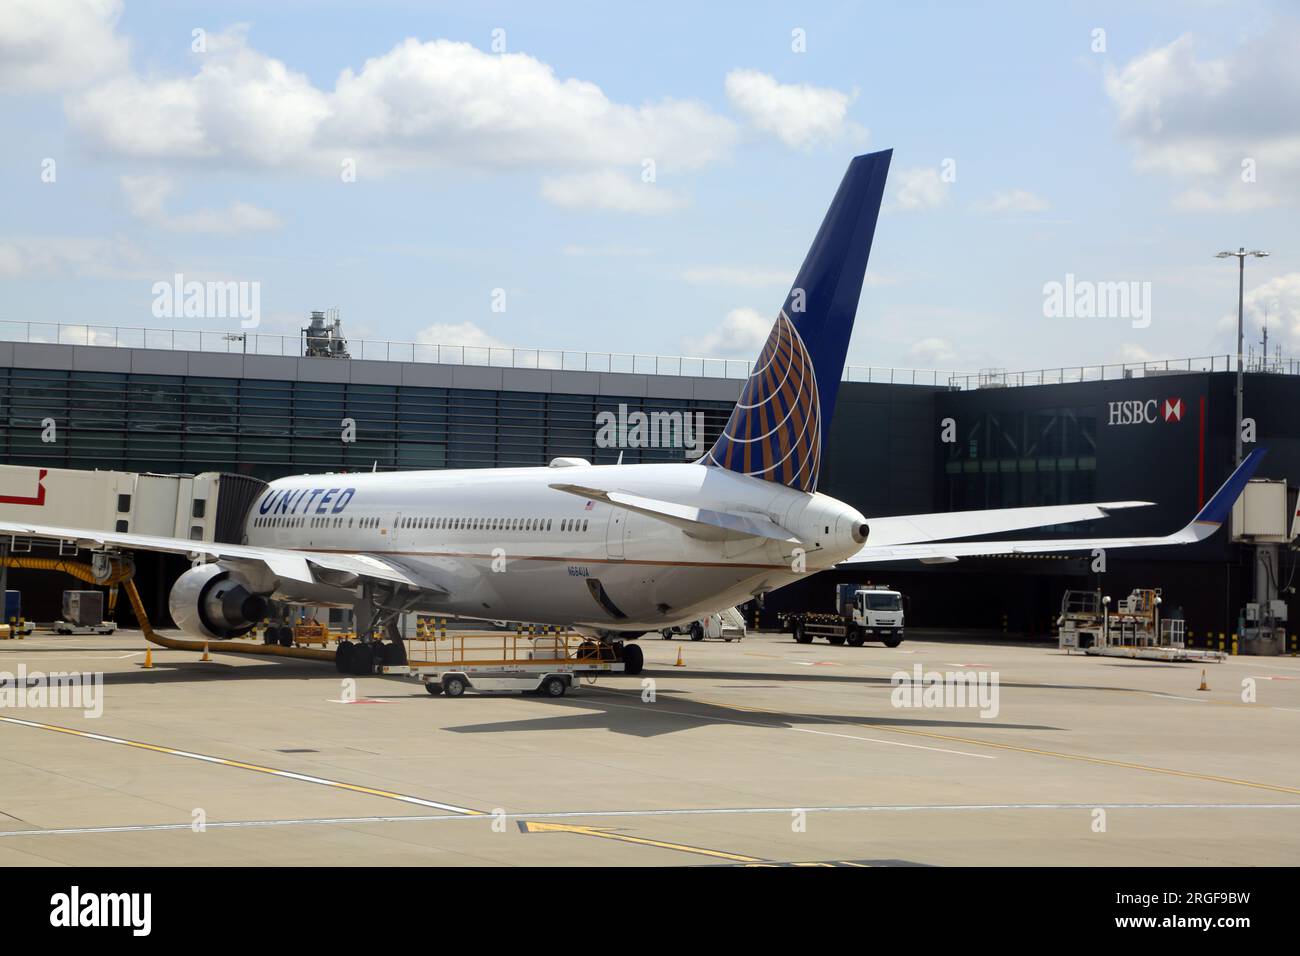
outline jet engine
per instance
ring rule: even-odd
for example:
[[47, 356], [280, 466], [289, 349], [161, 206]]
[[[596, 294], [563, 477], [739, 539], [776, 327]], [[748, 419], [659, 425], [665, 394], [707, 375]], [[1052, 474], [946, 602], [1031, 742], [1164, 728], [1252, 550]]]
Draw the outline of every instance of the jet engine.
[[267, 616], [269, 605], [267, 597], [250, 591], [247, 583], [228, 569], [210, 563], [191, 568], [179, 577], [169, 593], [169, 609], [174, 622], [188, 634], [213, 639], [224, 639], [238, 637], [249, 632], [257, 623]]

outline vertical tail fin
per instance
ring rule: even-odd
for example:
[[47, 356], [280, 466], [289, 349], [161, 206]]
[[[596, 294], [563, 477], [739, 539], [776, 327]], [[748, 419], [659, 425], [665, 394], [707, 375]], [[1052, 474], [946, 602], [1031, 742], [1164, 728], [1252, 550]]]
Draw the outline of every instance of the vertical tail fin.
[[893, 150], [886, 150], [853, 158], [745, 387], [719, 439], [705, 457], [705, 463], [811, 492], [816, 490], [821, 463]]

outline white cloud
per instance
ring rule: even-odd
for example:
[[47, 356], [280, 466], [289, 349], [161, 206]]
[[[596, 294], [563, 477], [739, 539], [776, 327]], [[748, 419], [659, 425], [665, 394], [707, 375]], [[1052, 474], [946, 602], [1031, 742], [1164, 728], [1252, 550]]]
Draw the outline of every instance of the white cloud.
[[1137, 343], [1122, 343], [1114, 352], [1111, 361], [1123, 364], [1139, 364], [1153, 362], [1162, 362], [1171, 357], [1166, 352], [1153, 352]]
[[649, 215], [663, 214], [679, 208], [686, 203], [682, 196], [655, 183], [643, 182], [639, 176], [629, 176], [610, 169], [601, 169], [588, 172], [543, 178], [541, 192], [544, 198], [557, 205], [569, 208], [584, 208]]
[[439, 323], [428, 326], [416, 333], [416, 343], [424, 345], [440, 345], [456, 347], [489, 348], [511, 348], [512, 346], [500, 340], [471, 322], [467, 321], [460, 323]]
[[[637, 106], [613, 102], [592, 82], [557, 77], [550, 66], [526, 54], [488, 54], [464, 42], [407, 39], [356, 69], [343, 70], [332, 90], [316, 88], [305, 74], [252, 47], [243, 26], [210, 35], [193, 75], [165, 78], [123, 75], [68, 98], [70, 123], [92, 146], [117, 156], [307, 170], [338, 177], [344, 160], [354, 160], [358, 179], [396, 168], [534, 169], [544, 173], [594, 174], [605, 208], [665, 209], [672, 201], [649, 190], [634, 200], [626, 182], [613, 172], [654, 160], [658, 174], [702, 167], [726, 155], [735, 137], [735, 123], [697, 102], [666, 99]], [[561, 201], [574, 198], [560, 179], [547, 192]]]
[[49, 237], [17, 236], [0, 238], [0, 279], [77, 277], [100, 278], [137, 278], [152, 281], [166, 272], [166, 267], [156, 262], [122, 235], [107, 239], [59, 236]]
[[753, 308], [743, 307], [728, 311], [721, 324], [703, 335], [687, 340], [686, 350], [689, 355], [705, 357], [720, 356], [727, 357], [736, 356], [750, 358], [756, 357], [767, 339], [774, 322], [772, 316], [765, 316]]
[[[1280, 20], [1256, 35], [1248, 37], [1220, 59], [1197, 57], [1194, 37], [1183, 36], [1169, 44], [1140, 55], [1121, 68], [1107, 67], [1104, 86], [1115, 110], [1120, 134], [1133, 144], [1137, 169], [1162, 174], [1187, 185], [1174, 201], [1178, 207], [1191, 210], [1240, 211], [1293, 202], [1300, 198], [1300, 65], [1300, 37], [1293, 21]], [[1249, 171], [1254, 182], [1242, 178]]]
[[5, 0], [0, 5], [0, 91], [36, 91], [70, 89], [126, 68], [129, 52], [127, 41], [113, 32], [122, 10], [121, 0]]
[[793, 279], [793, 272], [781, 270], [771, 270], [726, 266], [705, 266], [684, 270], [682, 276], [686, 281], [700, 284], [742, 286], [755, 288], [789, 286]]
[[991, 214], [1025, 214], [1043, 211], [1050, 207], [1047, 201], [1027, 191], [1020, 189], [1014, 189], [997, 193], [988, 199], [974, 203], [975, 211]]
[[943, 180], [937, 169], [930, 167], [900, 169], [896, 175], [896, 180], [899, 184], [895, 194], [897, 208], [910, 211], [934, 208], [946, 202], [951, 184]]
[[917, 341], [909, 347], [908, 354], [911, 361], [918, 363], [918, 367], [930, 367], [951, 366], [958, 361], [958, 355], [952, 344], [948, 339], [941, 337], [929, 337]]
[[[1271, 343], [1276, 342], [1284, 346], [1284, 351], [1293, 354], [1300, 348], [1300, 272], [1291, 272], [1273, 278], [1247, 291], [1244, 300], [1247, 340], [1258, 340], [1261, 323], [1267, 318]], [[1236, 312], [1225, 318], [1221, 325], [1231, 329], [1235, 349]]]
[[850, 129], [861, 132], [846, 122], [847, 109], [854, 97], [834, 89], [801, 84], [781, 84], [770, 75], [751, 69], [735, 69], [728, 73], [725, 80], [726, 94], [731, 105], [759, 130], [776, 135], [789, 147], [805, 149], [818, 143], [837, 140]]
[[272, 212], [243, 201], [237, 201], [224, 209], [203, 208], [185, 213], [171, 213], [164, 207], [175, 190], [175, 182], [168, 176], [120, 176], [120, 182], [132, 216], [155, 227], [178, 232], [232, 235], [278, 228], [281, 222]]

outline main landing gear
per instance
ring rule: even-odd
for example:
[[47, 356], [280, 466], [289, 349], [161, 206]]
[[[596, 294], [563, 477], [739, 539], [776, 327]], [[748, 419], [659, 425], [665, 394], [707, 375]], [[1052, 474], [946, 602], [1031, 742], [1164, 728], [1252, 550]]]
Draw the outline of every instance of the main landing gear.
[[336, 649], [335, 662], [338, 673], [361, 675], [368, 675], [374, 673], [384, 666], [393, 666], [406, 664], [405, 649], [400, 639], [387, 642], [376, 639], [365, 641], [340, 641]]
[[620, 642], [613, 645], [617, 659], [621, 660], [624, 665], [624, 673], [631, 675], [641, 674], [644, 666], [644, 656], [642, 650], [637, 644], [628, 642]]
[[339, 641], [335, 656], [336, 669], [341, 673], [364, 675], [376, 673], [384, 666], [399, 666], [407, 664], [406, 648], [398, 626], [400, 615], [409, 607], [413, 595], [392, 590], [381, 591], [368, 584], [363, 590], [363, 600], [354, 607], [360, 641]]

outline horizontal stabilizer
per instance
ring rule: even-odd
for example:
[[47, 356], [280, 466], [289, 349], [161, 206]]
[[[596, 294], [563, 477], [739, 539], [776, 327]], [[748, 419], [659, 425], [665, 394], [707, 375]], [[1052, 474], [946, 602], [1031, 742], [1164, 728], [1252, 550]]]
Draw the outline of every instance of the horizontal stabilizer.
[[699, 508], [622, 492], [599, 489], [569, 484], [550, 484], [551, 488], [584, 498], [627, 509], [679, 527], [687, 534], [705, 540], [724, 540], [752, 537], [762, 538], [798, 544], [798, 539], [766, 517], [758, 514], [740, 514]]
[[868, 519], [869, 533], [867, 541], [868, 549], [890, 545], [962, 538], [1061, 524], [1068, 524], [1105, 518], [1113, 511], [1150, 506], [1151, 502], [1137, 501], [1112, 502], [941, 513]]

